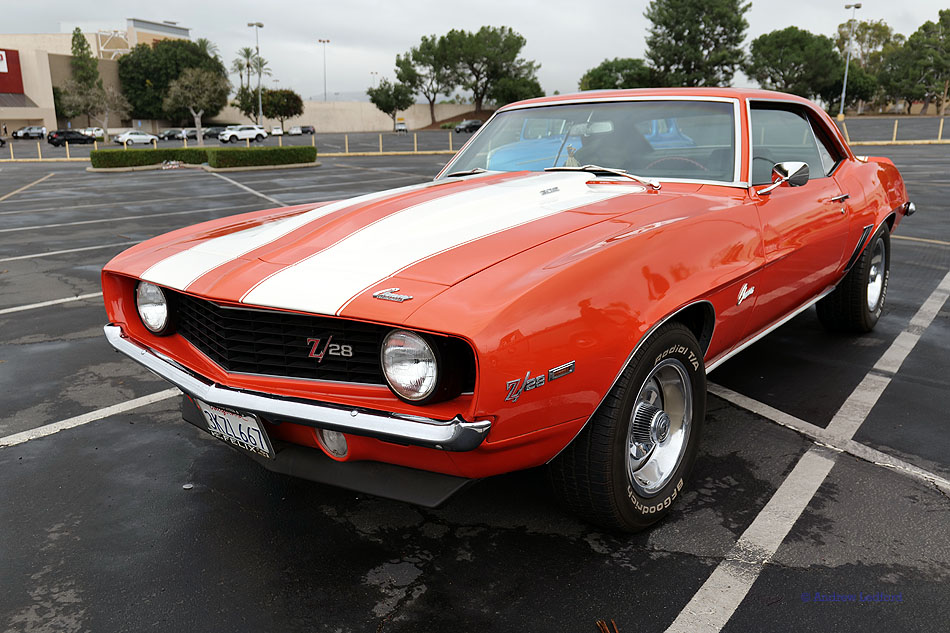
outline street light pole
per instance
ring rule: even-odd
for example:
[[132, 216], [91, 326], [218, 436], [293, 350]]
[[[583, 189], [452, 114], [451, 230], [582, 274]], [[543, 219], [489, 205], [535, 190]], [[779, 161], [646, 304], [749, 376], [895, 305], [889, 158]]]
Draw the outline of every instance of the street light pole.
[[856, 10], [861, 8], [861, 3], [846, 4], [845, 9], [852, 9], [852, 17], [850, 21], [850, 27], [847, 47], [848, 49], [846, 60], [846, 66], [843, 83], [838, 118], [839, 121], [844, 120], [844, 109], [849, 67], [852, 48], [852, 41], [855, 24], [855, 14]]
[[318, 42], [323, 44], [323, 60], [324, 98], [324, 102], [328, 101], [327, 100], [327, 85], [326, 62], [326, 44], [331, 41], [328, 39], [318, 39]]
[[376, 85], [376, 81], [379, 73], [375, 71], [370, 71], [373, 81], [373, 86], [375, 89]]
[[[257, 125], [262, 126], [262, 109], [261, 86], [261, 77], [263, 69], [259, 66], [258, 69], [258, 112]], [[257, 58], [257, 63], [260, 64], [259, 39], [259, 29], [265, 26], [260, 22], [251, 22], [246, 25], [255, 29], [256, 54]]]

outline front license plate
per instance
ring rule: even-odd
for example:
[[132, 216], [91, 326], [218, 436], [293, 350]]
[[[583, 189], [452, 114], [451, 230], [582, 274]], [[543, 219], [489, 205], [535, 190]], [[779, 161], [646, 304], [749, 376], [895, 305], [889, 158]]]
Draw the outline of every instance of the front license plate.
[[215, 437], [250, 452], [269, 458], [274, 458], [274, 452], [267, 436], [259, 420], [256, 416], [223, 409], [203, 402], [195, 398], [195, 401], [203, 414], [209, 433]]

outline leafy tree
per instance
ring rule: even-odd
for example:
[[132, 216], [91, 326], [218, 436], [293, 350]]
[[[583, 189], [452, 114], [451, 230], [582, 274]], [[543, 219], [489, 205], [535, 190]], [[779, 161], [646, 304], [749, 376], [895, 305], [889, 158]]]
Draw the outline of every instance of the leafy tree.
[[163, 105], [165, 111], [172, 112], [187, 109], [192, 116], [197, 133], [197, 139], [200, 145], [204, 144], [201, 121], [203, 115], [207, 112], [219, 112], [227, 103], [227, 98], [230, 91], [230, 85], [226, 78], [220, 74], [213, 71], [201, 68], [186, 68], [179, 77], [170, 83]]
[[[862, 68], [859, 64], [854, 64], [849, 68], [845, 107], [854, 107], [860, 103], [872, 100], [879, 89], [878, 78]], [[828, 106], [828, 112], [837, 112], [839, 108], [842, 84], [844, 80], [844, 62], [842, 61], [833, 75], [829, 77], [824, 86], [818, 94]]]
[[744, 56], [741, 47], [748, 24], [743, 15], [751, 9], [751, 3], [740, 0], [651, 0], [644, 15], [652, 22], [646, 42], [647, 46], [646, 57], [657, 72], [660, 83], [675, 86], [716, 86], [729, 84], [738, 68], [743, 64]]
[[790, 27], [761, 35], [751, 43], [750, 58], [745, 70], [749, 77], [759, 82], [762, 87], [791, 93], [810, 98], [823, 93], [832, 85], [840, 88], [843, 72], [843, 61], [835, 50], [833, 41], [826, 36], [814, 34], [790, 25]]
[[529, 76], [512, 76], [499, 78], [491, 87], [487, 96], [492, 101], [499, 106], [517, 101], [544, 96], [544, 92], [538, 80], [533, 74]]
[[[226, 72], [223, 64], [218, 58], [210, 56], [195, 43], [187, 40], [161, 40], [150, 45], [140, 44], [118, 60], [119, 77], [124, 92], [132, 106], [132, 114], [135, 118], [185, 120], [189, 114], [186, 108], [168, 112], [164, 108], [164, 99], [168, 92], [169, 85], [188, 68], [201, 68], [218, 75], [226, 81]], [[221, 108], [204, 112], [208, 117], [216, 114]]]
[[101, 82], [98, 66], [98, 62], [94, 57], [85, 36], [77, 26], [72, 33], [71, 51], [72, 55], [70, 62], [72, 73], [72, 77], [78, 85], [87, 88], [92, 88]]
[[53, 85], [52, 90], [54, 104], [54, 108], [57, 118], [64, 119], [70, 119], [83, 113], [75, 109], [75, 104], [68, 102], [63, 89]]
[[652, 71], [641, 58], [616, 58], [612, 60], [605, 59], [602, 63], [586, 72], [582, 77], [579, 83], [579, 90], [590, 90], [653, 87], [655, 83]]
[[210, 57], [217, 58], [219, 57], [219, 49], [216, 44], [215, 44], [206, 38], [198, 38], [195, 42], [201, 51]]
[[425, 97], [429, 104], [431, 122], [435, 124], [435, 102], [440, 94], [449, 95], [455, 87], [456, 81], [454, 70], [445, 37], [437, 39], [434, 35], [430, 37], [423, 36], [418, 47], [414, 47], [404, 55], [396, 57], [396, 80], [407, 85], [415, 92]]
[[394, 130], [397, 112], [409, 108], [414, 102], [412, 89], [405, 84], [397, 82], [393, 83], [383, 77], [377, 87], [367, 88], [367, 94], [371, 101], [378, 109], [391, 117]]
[[[859, 21], [855, 23], [852, 41], [852, 61], [875, 75], [879, 70], [884, 47], [893, 43], [901, 44], [903, 40], [903, 36], [894, 33], [892, 28], [882, 20], [874, 21]], [[835, 45], [842, 56], [846, 57], [851, 25], [849, 21], [838, 25]]]
[[268, 89], [263, 91], [262, 96], [262, 101], [263, 115], [268, 118], [275, 118], [279, 120], [281, 128], [283, 128], [285, 120], [303, 114], [303, 102], [301, 96], [292, 90], [288, 89], [282, 89], [272, 90]]
[[131, 108], [130, 104], [122, 93], [112, 86], [104, 87], [100, 81], [91, 89], [80, 86], [76, 80], [70, 80], [66, 84], [63, 94], [63, 107], [77, 113], [85, 114], [89, 119], [98, 122], [105, 132], [105, 142], [109, 140], [109, 128], [110, 120], [121, 119], [127, 117]]
[[913, 100], [924, 100], [925, 110], [931, 101], [937, 99], [941, 100], [941, 110], [945, 113], [947, 95], [950, 90], [950, 10], [940, 10], [938, 22], [927, 21], [901, 45], [892, 44], [884, 48], [880, 76], [880, 82], [885, 95], [893, 100], [906, 102], [908, 113]]
[[[255, 123], [257, 119], [258, 106], [257, 91], [247, 86], [242, 86], [237, 91], [231, 105], [237, 109], [253, 123]], [[262, 94], [262, 102], [263, 100], [263, 92]]]
[[537, 63], [518, 57], [526, 42], [524, 37], [508, 27], [493, 27], [483, 26], [475, 33], [454, 29], [444, 36], [446, 46], [455, 71], [455, 78], [460, 86], [472, 92], [476, 111], [482, 111], [484, 101], [494, 84], [505, 77], [526, 80], [536, 79]]

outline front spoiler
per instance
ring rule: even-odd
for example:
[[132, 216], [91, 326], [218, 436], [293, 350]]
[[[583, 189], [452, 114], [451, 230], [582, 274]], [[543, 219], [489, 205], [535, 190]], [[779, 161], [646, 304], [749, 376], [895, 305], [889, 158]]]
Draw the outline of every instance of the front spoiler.
[[273, 422], [288, 421], [308, 426], [368, 437], [403, 445], [410, 445], [449, 451], [470, 451], [480, 446], [491, 427], [491, 420], [477, 420], [469, 422], [458, 416], [450, 420], [441, 420], [307, 400], [286, 398], [264, 393], [239, 390], [208, 382], [196, 376], [178, 364], [139, 344], [126, 337], [118, 325], [105, 325], [104, 330], [108, 342], [116, 349], [176, 386], [184, 392], [207, 403], [227, 409], [255, 413]]

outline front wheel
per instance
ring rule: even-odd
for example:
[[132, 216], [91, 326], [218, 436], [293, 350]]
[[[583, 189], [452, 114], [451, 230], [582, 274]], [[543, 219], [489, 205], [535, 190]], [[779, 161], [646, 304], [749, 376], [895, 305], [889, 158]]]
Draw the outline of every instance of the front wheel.
[[261, 142], [262, 141], [264, 137], [261, 135], [257, 135], [255, 138], [255, 139], [257, 142]]
[[702, 351], [693, 333], [681, 323], [670, 323], [661, 327], [632, 359], [613, 388], [580, 434], [550, 465], [551, 481], [556, 492], [570, 510], [591, 522], [609, 529], [630, 532], [643, 530], [662, 519], [682, 492], [696, 458], [705, 414], [706, 382]]
[[889, 232], [885, 224], [870, 241], [852, 268], [831, 294], [819, 301], [816, 307], [819, 319], [825, 327], [833, 331], [861, 333], [869, 332], [874, 328], [882, 313], [885, 304], [889, 277]]

